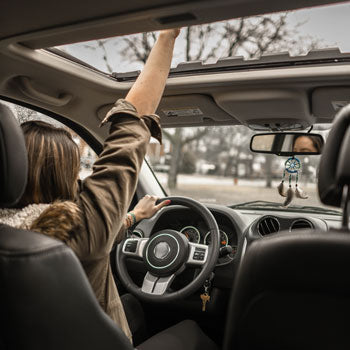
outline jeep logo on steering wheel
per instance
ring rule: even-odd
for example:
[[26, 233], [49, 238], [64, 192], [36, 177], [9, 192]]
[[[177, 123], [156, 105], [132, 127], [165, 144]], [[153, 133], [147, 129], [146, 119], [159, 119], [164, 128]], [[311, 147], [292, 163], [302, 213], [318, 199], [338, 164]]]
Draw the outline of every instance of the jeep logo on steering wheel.
[[170, 251], [170, 246], [165, 242], [161, 242], [157, 244], [154, 249], [154, 254], [156, 258], [162, 260], [166, 258], [169, 255]]

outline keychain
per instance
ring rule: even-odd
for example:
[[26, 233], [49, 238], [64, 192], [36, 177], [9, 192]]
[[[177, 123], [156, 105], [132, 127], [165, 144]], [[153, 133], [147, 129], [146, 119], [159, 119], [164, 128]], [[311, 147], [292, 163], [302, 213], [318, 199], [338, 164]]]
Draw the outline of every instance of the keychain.
[[206, 310], [206, 305], [210, 300], [209, 290], [211, 283], [208, 279], [207, 279], [204, 284], [204, 293], [200, 295], [200, 297], [202, 301], [202, 311], [205, 312]]
[[[286, 197], [285, 202], [284, 200], [283, 206], [286, 207], [292, 202], [294, 195], [298, 198], [303, 199], [307, 199], [308, 197], [307, 195], [298, 185], [300, 174], [302, 168], [301, 163], [299, 159], [293, 156], [287, 159], [285, 163], [285, 169], [284, 169], [281, 183], [277, 187], [279, 193], [282, 197]], [[287, 190], [285, 184], [284, 185], [286, 174], [289, 174], [288, 183], [289, 181], [289, 186]], [[293, 190], [292, 185], [292, 178], [295, 174], [295, 190]]]

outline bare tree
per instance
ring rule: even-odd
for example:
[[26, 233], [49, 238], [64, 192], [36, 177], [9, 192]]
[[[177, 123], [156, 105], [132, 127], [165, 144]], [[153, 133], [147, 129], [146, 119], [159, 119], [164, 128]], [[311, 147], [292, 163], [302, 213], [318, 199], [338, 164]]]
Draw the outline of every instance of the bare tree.
[[168, 182], [167, 184], [170, 189], [176, 188], [177, 182], [177, 176], [181, 165], [184, 146], [200, 138], [207, 133], [208, 129], [206, 128], [199, 128], [195, 130], [193, 134], [189, 135], [185, 135], [183, 128], [176, 128], [174, 133], [171, 133], [165, 130], [163, 132], [164, 136], [170, 141], [172, 146], [170, 167], [168, 177]]
[[126, 44], [126, 48], [121, 53], [127, 60], [132, 61], [137, 61], [141, 62], [145, 64], [147, 59], [156, 40], [156, 34], [153, 32], [149, 33], [143, 33], [122, 38]]
[[246, 175], [253, 173], [250, 167], [254, 166], [250, 160], [253, 158], [249, 149], [249, 142], [252, 135], [253, 131], [244, 126], [233, 125], [235, 126], [228, 126], [224, 128], [221, 127], [217, 128], [210, 128], [204, 138], [204, 142], [207, 148], [205, 154], [208, 161], [216, 164], [217, 168], [216, 174], [228, 177], [238, 177], [238, 173], [239, 165], [243, 163], [246, 170]]
[[[287, 28], [287, 14], [278, 15], [260, 16], [248, 18], [244, 18], [211, 24], [207, 24], [196, 26], [190, 26], [184, 29], [183, 39], [184, 41], [184, 49], [182, 53], [182, 61], [190, 61], [216, 59], [223, 57], [229, 57], [240, 55], [246, 58], [257, 58], [265, 53], [273, 51], [291, 51], [294, 55], [314, 48], [316, 43], [309, 38], [305, 37], [299, 37], [296, 30]], [[127, 60], [145, 63], [156, 39], [155, 33], [144, 33], [122, 38], [127, 45], [121, 52], [122, 56]]]
[[108, 54], [107, 46], [108, 42], [112, 39], [100, 39], [91, 43], [85, 44], [84, 47], [85, 48], [96, 51], [100, 50], [102, 54], [102, 58], [105, 64], [108, 73], [112, 73], [113, 71], [112, 64], [110, 61], [110, 57]]

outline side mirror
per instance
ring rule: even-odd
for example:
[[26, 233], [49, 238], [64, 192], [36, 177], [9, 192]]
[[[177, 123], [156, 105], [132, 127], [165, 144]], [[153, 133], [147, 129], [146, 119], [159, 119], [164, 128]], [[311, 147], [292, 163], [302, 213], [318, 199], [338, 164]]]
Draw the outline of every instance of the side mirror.
[[307, 155], [318, 155], [322, 153], [324, 142], [322, 135], [316, 134], [291, 132], [281, 133], [257, 134], [251, 138], [250, 148], [252, 152], [274, 154], [280, 156]]

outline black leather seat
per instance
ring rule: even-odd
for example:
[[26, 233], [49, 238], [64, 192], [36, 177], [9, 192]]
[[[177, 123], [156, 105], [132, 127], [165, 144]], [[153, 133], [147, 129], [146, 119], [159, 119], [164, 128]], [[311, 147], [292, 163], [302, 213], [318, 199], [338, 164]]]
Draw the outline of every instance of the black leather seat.
[[319, 192], [322, 202], [327, 205], [342, 206], [344, 211], [343, 228], [339, 230], [332, 229], [328, 232], [316, 231], [304, 231], [293, 234], [285, 232], [256, 241], [248, 248], [239, 269], [229, 308], [224, 345], [224, 350], [255, 349], [284, 349], [350, 349], [349, 319], [350, 311], [350, 241], [347, 204], [349, 200], [348, 189], [350, 182], [350, 127], [350, 105], [338, 113], [324, 149], [319, 170]]
[[[132, 346], [124, 334], [102, 310], [95, 297], [79, 261], [71, 250], [61, 242], [37, 233], [16, 229], [0, 223], [0, 302], [1, 336], [0, 345], [6, 349], [112, 349], [133, 350]], [[8, 108], [0, 105], [0, 207], [7, 207], [15, 203], [21, 196], [25, 187], [27, 176], [27, 158], [23, 135], [19, 126]]]

